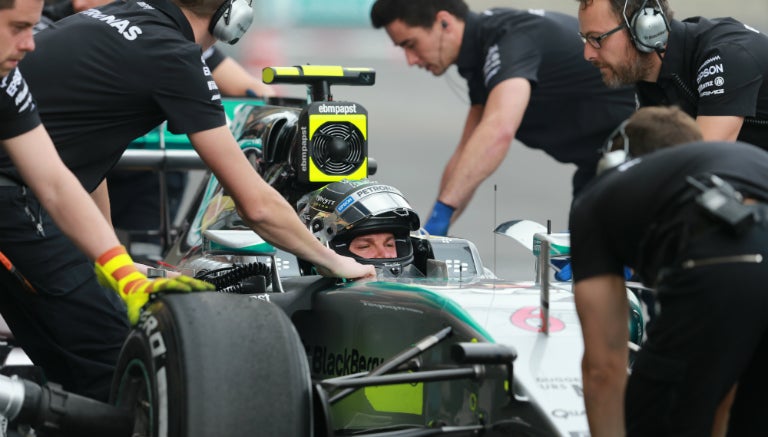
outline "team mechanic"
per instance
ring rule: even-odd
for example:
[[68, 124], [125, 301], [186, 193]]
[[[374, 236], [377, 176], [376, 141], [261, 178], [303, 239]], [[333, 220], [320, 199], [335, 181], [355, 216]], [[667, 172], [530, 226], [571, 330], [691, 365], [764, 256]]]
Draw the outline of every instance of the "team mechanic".
[[[751, 435], [764, 426], [764, 413], [768, 408], [765, 395], [768, 385], [763, 374], [768, 363], [768, 295], [764, 292], [768, 274], [768, 205], [763, 204], [768, 198], [768, 153], [752, 145], [730, 142], [696, 142], [661, 150], [622, 164], [598, 176], [573, 203], [570, 220], [575, 299], [584, 338], [585, 349], [582, 364], [585, 403], [592, 436], [638, 436], [694, 436], [713, 435], [715, 411], [738, 380], [739, 384], [728, 425], [728, 436]], [[655, 286], [660, 310], [627, 380], [627, 321], [623, 271], [624, 264], [634, 268], [645, 284]]]
[[[78, 258], [75, 263], [68, 255], [79, 254], [77, 247], [91, 260], [97, 260], [97, 268], [103, 279], [124, 298], [129, 309], [136, 310], [148, 300], [148, 293], [167, 288], [182, 290], [211, 290], [212, 285], [186, 277], [150, 280], [136, 270], [108, 223], [81, 184], [60, 159], [51, 140], [41, 122], [29, 88], [15, 64], [34, 48], [32, 27], [39, 18], [43, 0], [3, 0], [0, 4], [0, 77], [0, 202], [3, 212], [0, 216], [0, 257], [3, 266], [0, 270], [0, 311], [14, 333], [16, 340], [34, 362], [43, 368], [48, 379], [61, 384], [67, 389], [103, 399], [109, 387], [113, 363], [128, 329], [120, 297], [100, 287], [95, 279], [90, 261]], [[52, 224], [51, 216], [74, 245]], [[103, 307], [111, 311], [94, 310]], [[123, 283], [118, 285], [118, 275]]]
[[768, 149], [768, 88], [765, 81], [768, 76], [768, 38], [756, 30], [731, 18], [709, 19], [697, 17], [679, 21], [673, 19], [667, 0], [579, 0], [579, 25], [585, 38], [584, 57], [600, 69], [607, 84], [614, 86], [636, 84], [640, 106], [677, 104], [698, 121], [706, 140], [744, 141]]
[[[218, 89], [201, 57], [203, 48], [209, 48], [217, 38], [231, 43], [238, 39], [250, 24], [253, 12], [246, 0], [206, 0], [174, 3], [168, 0], [119, 2], [64, 18], [37, 35], [37, 50], [24, 59], [22, 68], [38, 102], [40, 114], [63, 160], [97, 201], [105, 216], [110, 215], [104, 177], [117, 161], [130, 142], [167, 119], [170, 132], [187, 134], [193, 146], [236, 202], [243, 220], [269, 242], [319, 266], [322, 273], [353, 278], [374, 277], [374, 269], [337, 254], [319, 243], [302, 223], [282, 196], [264, 182], [248, 162], [227, 127]], [[80, 321], [81, 327], [73, 333], [65, 322], [54, 328], [55, 332], [99, 338], [100, 332], [90, 321], [109, 319], [115, 312], [115, 307], [93, 305], [92, 311], [103, 315]], [[46, 252], [59, 263], [84, 264], [83, 256], [72, 251], [62, 252], [47, 232], [35, 238], [53, 247]], [[60, 272], [59, 277], [40, 278], [42, 284], [66, 294], [72, 291], [62, 278], [72, 280], [72, 274]], [[29, 218], [20, 217], [18, 226], [29, 230]], [[82, 280], [91, 279], [93, 274], [82, 270]], [[113, 365], [117, 354], [112, 354], [104, 364]], [[60, 316], [69, 320], [71, 312], [61, 312]], [[99, 395], [106, 396], [106, 387], [100, 387]], [[30, 266], [18, 265], [22, 271], [31, 270]], [[30, 239], [33, 230], [24, 233]]]
[[[110, 171], [108, 182], [111, 211], [111, 222], [115, 228], [128, 231], [143, 231], [160, 229], [160, 198], [160, 183], [157, 172], [149, 171]], [[203, 58], [210, 69], [214, 80], [222, 94], [226, 96], [258, 96], [267, 97], [275, 94], [271, 87], [252, 75], [239, 64], [216, 47], [213, 46], [203, 52]], [[76, 13], [107, 4], [112, 0], [62, 0], [44, 7], [41, 19], [34, 27], [35, 33], [47, 28], [54, 22]], [[171, 217], [176, 212], [181, 201], [187, 180], [187, 172], [169, 171], [164, 173]], [[159, 249], [160, 236], [149, 236], [141, 235], [131, 239], [131, 243], [139, 241], [154, 244]]]
[[499, 167], [515, 137], [529, 147], [542, 150], [560, 162], [577, 164], [573, 180], [574, 194], [593, 176], [601, 145], [613, 129], [634, 111], [635, 102], [632, 89], [610, 89], [601, 84], [599, 75], [579, 56], [580, 44], [576, 19], [562, 14], [537, 10], [492, 9], [480, 14], [471, 12], [463, 0], [376, 0], [371, 11], [372, 24], [376, 28], [384, 27], [394, 44], [403, 48], [408, 63], [425, 69], [440, 77], [453, 63], [468, 84], [470, 107], [459, 144], [444, 169], [437, 199], [425, 228], [431, 234], [446, 235], [450, 224], [466, 207], [478, 186]]

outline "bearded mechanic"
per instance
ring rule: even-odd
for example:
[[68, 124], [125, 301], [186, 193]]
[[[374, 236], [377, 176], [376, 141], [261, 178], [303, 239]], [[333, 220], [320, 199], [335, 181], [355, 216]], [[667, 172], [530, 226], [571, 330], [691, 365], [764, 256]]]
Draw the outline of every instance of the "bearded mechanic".
[[[91, 9], [59, 21], [37, 35], [37, 51], [25, 58], [21, 67], [31, 88], [35, 90], [40, 114], [62, 159], [96, 200], [104, 215], [109, 216], [109, 206], [104, 178], [131, 141], [167, 119], [170, 132], [187, 134], [193, 146], [236, 202], [243, 220], [266, 240], [283, 249], [319, 266], [321, 273], [352, 278], [373, 277], [376, 271], [370, 266], [364, 266], [321, 245], [304, 226], [282, 196], [264, 182], [247, 160], [227, 127], [219, 93], [210, 71], [202, 59], [202, 50], [211, 46], [217, 38], [232, 43], [247, 29], [253, 14], [249, 4], [242, 0], [222, 2], [218, 0], [180, 1], [154, 0], [117, 2], [97, 9]], [[19, 216], [15, 224], [25, 229], [25, 236], [36, 241], [58, 264], [73, 267], [39, 278], [41, 284], [63, 295], [73, 294], [72, 271], [80, 271], [81, 281], [95, 284], [88, 260], [79, 252], [53, 239], [53, 230], [39, 236], [29, 227], [29, 217]], [[70, 332], [65, 326], [77, 322], [77, 335], [101, 340], [101, 329], [92, 323], [124, 325], [115, 306], [93, 303], [89, 308], [94, 316], [76, 321], [74, 312], [61, 311], [51, 330], [55, 332]], [[115, 338], [110, 343], [110, 354], [94, 346], [104, 357], [100, 364], [107, 368], [106, 383], [84, 389], [92, 397], [103, 399], [107, 397], [109, 376], [116, 360], [122, 338]], [[35, 266], [16, 262], [21, 271], [34, 270]], [[10, 162], [3, 161], [0, 168], [10, 168]]]
[[580, 31], [585, 41], [583, 56], [601, 70], [605, 83], [611, 86], [636, 85], [640, 106], [665, 105], [678, 105], [698, 122], [705, 140], [737, 140], [768, 148], [768, 37], [755, 29], [732, 18], [710, 19], [695, 17], [680, 21], [673, 19], [668, 0], [578, 0], [580, 4], [578, 14]]
[[496, 8], [479, 13], [472, 12], [463, 0], [376, 0], [370, 12], [374, 28], [384, 28], [394, 44], [402, 48], [409, 65], [416, 65], [439, 77], [456, 64], [459, 74], [467, 81], [470, 106], [459, 142], [443, 171], [437, 200], [424, 227], [432, 235], [446, 235], [450, 225], [467, 206], [479, 185], [495, 171], [504, 159], [514, 137], [529, 147], [542, 150], [560, 162], [576, 164], [577, 169], [573, 177], [573, 193], [577, 193], [594, 175], [600, 147], [608, 135], [635, 110], [635, 101], [632, 88], [610, 89], [602, 84], [598, 73], [580, 57], [581, 43], [578, 37], [578, 23], [574, 17], [549, 11]]

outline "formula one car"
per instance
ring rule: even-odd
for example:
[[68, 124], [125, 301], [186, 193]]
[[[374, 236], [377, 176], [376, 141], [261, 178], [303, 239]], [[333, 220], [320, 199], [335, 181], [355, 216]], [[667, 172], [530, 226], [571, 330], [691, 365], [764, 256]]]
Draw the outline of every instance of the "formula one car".
[[[269, 436], [570, 436], [589, 436], [581, 387], [580, 362], [583, 346], [570, 283], [553, 281], [550, 257], [568, 258], [567, 234], [552, 234], [529, 221], [509, 221], [495, 230], [521, 242], [532, 251], [533, 280], [513, 281], [497, 278], [483, 263], [474, 244], [466, 239], [412, 235], [414, 276], [382, 273], [376, 281], [348, 282], [315, 275], [311, 265], [267, 243], [243, 224], [232, 201], [213, 175], [207, 174], [164, 262], [184, 272], [214, 282], [219, 292], [157, 295], [148, 305], [123, 347], [109, 406], [20, 380], [0, 379], [0, 412], [55, 435], [211, 436], [218, 435]], [[306, 85], [308, 99], [244, 103], [237, 108], [230, 127], [254, 168], [294, 206], [304, 195], [332, 181], [366, 178], [376, 171], [367, 152], [367, 113], [362, 105], [330, 99], [330, 85], [373, 85], [375, 71], [337, 67], [306, 66], [267, 68], [264, 73], [264, 82]], [[632, 300], [629, 343], [640, 344], [644, 326], [638, 303]], [[190, 159], [165, 155], [163, 160]]]

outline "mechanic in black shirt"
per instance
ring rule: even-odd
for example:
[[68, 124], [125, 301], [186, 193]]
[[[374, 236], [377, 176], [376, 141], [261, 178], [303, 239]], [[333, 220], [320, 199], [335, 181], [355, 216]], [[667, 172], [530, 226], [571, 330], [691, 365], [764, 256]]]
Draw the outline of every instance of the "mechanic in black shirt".
[[[124, 298], [129, 308], [136, 310], [148, 300], [148, 293], [166, 288], [210, 290], [212, 285], [186, 277], [150, 280], [137, 271], [121, 246], [113, 230], [75, 176], [65, 167], [41, 122], [29, 88], [16, 65], [34, 46], [32, 28], [39, 18], [43, 0], [5, 0], [0, 3], [0, 139], [2, 153], [12, 167], [12, 172], [0, 171], [0, 197], [3, 213], [0, 217], [0, 290], [0, 312], [13, 331], [16, 340], [34, 362], [43, 368], [49, 380], [62, 384], [66, 389], [105, 400], [111, 379], [113, 364], [128, 330], [123, 303], [118, 295], [99, 286], [94, 276], [91, 261], [97, 260], [97, 270], [107, 274], [103, 279]], [[82, 262], [72, 263], [66, 252], [78, 253], [78, 248], [87, 258]], [[108, 277], [121, 266], [123, 285]], [[108, 312], [92, 309], [101, 307], [110, 308]], [[50, 222], [52, 217], [62, 232]], [[108, 272], [102, 267], [109, 262]], [[51, 214], [42, 213], [42, 207]]]
[[[738, 387], [728, 426], [730, 435], [751, 435], [760, 428], [768, 405], [765, 396], [768, 385], [763, 374], [768, 363], [768, 296], [765, 292], [768, 270], [765, 264], [768, 254], [768, 154], [751, 144], [732, 142], [696, 142], [664, 149], [621, 163], [597, 176], [574, 202], [570, 218], [571, 242], [575, 299], [584, 338], [583, 385], [587, 413], [592, 436], [655, 436], [711, 436], [716, 409], [729, 402], [727, 395], [738, 381]], [[648, 329], [648, 337], [633, 364], [631, 375], [627, 381], [626, 306], [623, 271], [625, 265], [633, 268], [645, 284], [655, 287], [660, 313]]]
[[471, 12], [463, 0], [376, 0], [371, 11], [372, 24], [376, 28], [384, 27], [392, 41], [404, 50], [408, 64], [417, 65], [440, 77], [454, 63], [468, 84], [471, 104], [460, 141], [444, 170], [437, 200], [425, 228], [430, 234], [445, 235], [451, 222], [464, 210], [479, 185], [494, 172], [503, 160], [513, 139], [517, 138], [529, 147], [543, 150], [560, 162], [576, 164], [577, 170], [573, 179], [574, 194], [593, 177], [600, 147], [609, 133], [636, 108], [632, 89], [610, 89], [602, 84], [599, 75], [579, 55], [581, 44], [577, 35], [578, 23], [574, 17], [541, 10], [492, 9], [480, 14]]
[[[225, 54], [216, 46], [212, 46], [203, 52], [203, 58], [210, 69], [213, 77], [221, 93], [226, 96], [254, 96], [267, 97], [275, 95], [274, 91], [271, 87], [252, 75], [233, 59]], [[60, 0], [43, 8], [41, 20], [34, 27], [35, 33], [47, 28], [54, 22], [76, 13], [108, 4], [111, 0]]]
[[[160, 181], [157, 171], [117, 170], [109, 173], [107, 180], [111, 209], [111, 222], [116, 229], [126, 231], [147, 231], [160, 229]], [[213, 46], [203, 52], [203, 58], [210, 69], [214, 80], [223, 96], [259, 96], [266, 97], [275, 95], [273, 89], [252, 75], [233, 59], [227, 56], [217, 46]], [[35, 26], [35, 34], [49, 27], [54, 22], [76, 13], [108, 4], [112, 0], [60, 0], [44, 7], [41, 19]], [[171, 218], [176, 211], [182, 199], [187, 181], [187, 172], [167, 171], [164, 174]], [[160, 251], [160, 235], [143, 235], [139, 232], [138, 236], [131, 238], [128, 249], [140, 259], [150, 258], [154, 248]], [[136, 242], [147, 243], [152, 250], [134, 250]]]
[[[195, 148], [236, 202], [243, 220], [266, 240], [319, 266], [322, 274], [354, 278], [375, 276], [374, 269], [337, 254], [319, 243], [300, 221], [289, 204], [256, 173], [241, 151], [227, 126], [219, 92], [202, 57], [202, 48], [208, 48], [218, 39], [232, 43], [240, 37], [252, 19], [252, 10], [246, 0], [206, 0], [189, 7], [165, 0], [118, 2], [64, 18], [36, 35], [37, 50], [26, 57], [21, 66], [38, 102], [40, 115], [62, 159], [97, 201], [105, 217], [110, 216], [104, 178], [130, 142], [168, 119], [170, 132], [187, 134]], [[37, 234], [28, 216], [3, 214], [0, 219], [3, 226], [17, 225], [24, 239], [35, 239], [35, 246], [13, 245], [13, 239], [0, 241], [4, 248], [9, 244], [22, 255], [35, 251], [37, 258], [21, 262], [8, 255], [22, 272], [33, 272], [43, 268], [40, 253], [70, 267], [40, 278], [39, 286], [65, 297], [73, 294], [73, 282], [94, 284], [92, 267], [80, 253], [51, 238], [55, 228]], [[63, 307], [57, 314], [64, 322], [58, 321], [53, 331], [66, 336], [86, 336], [98, 342], [103, 334], [98, 325], [111, 321], [125, 325], [116, 308], [94, 303], [90, 309], [101, 316], [75, 320], [76, 314]], [[0, 152], [0, 172], [13, 179], [17, 178], [17, 172], [6, 154]], [[8, 201], [3, 207], [4, 211], [23, 210], [23, 205]], [[103, 364], [113, 366], [117, 355], [116, 350]], [[106, 396], [108, 385], [98, 394]]]
[[768, 38], [756, 30], [731, 18], [708, 19], [696, 17], [680, 21], [673, 19], [667, 0], [580, 0], [579, 14], [580, 30], [585, 39], [584, 57], [600, 69], [606, 83], [615, 86], [636, 84], [640, 105], [678, 105], [698, 121], [706, 140], [743, 141], [768, 149]]

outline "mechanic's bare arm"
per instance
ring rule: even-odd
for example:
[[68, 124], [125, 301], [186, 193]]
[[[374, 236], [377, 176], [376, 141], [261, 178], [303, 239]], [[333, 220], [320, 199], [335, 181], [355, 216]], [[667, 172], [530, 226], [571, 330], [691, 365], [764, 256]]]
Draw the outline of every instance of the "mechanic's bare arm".
[[261, 97], [275, 96], [275, 92], [270, 86], [266, 84], [259, 78], [252, 75], [233, 59], [229, 57], [226, 57], [212, 72], [213, 78], [222, 94], [228, 96], [246, 96], [250, 91]]
[[90, 193], [93, 200], [109, 224], [112, 225], [111, 218], [111, 209], [109, 197], [107, 184], [107, 180], [105, 178], [97, 187], [94, 191]]
[[78, 247], [90, 260], [95, 260], [106, 251], [120, 244], [111, 226], [86, 190], [61, 160], [50, 138], [42, 125], [32, 130], [3, 142], [6, 150], [21, 174], [24, 180], [59, 227]]
[[[514, 138], [530, 99], [531, 86], [527, 79], [511, 78], [500, 83], [492, 89], [482, 112], [482, 117], [471, 133], [465, 132], [463, 137], [469, 136], [465, 143], [457, 150], [458, 156], [451, 158], [450, 173], [444, 175], [444, 185], [437, 199], [461, 212], [467, 206], [478, 186], [494, 172], [504, 159]], [[477, 115], [475, 107], [470, 110], [466, 125], [468, 129], [473, 124], [471, 118]], [[458, 216], [454, 213], [453, 219]]]
[[736, 141], [744, 121], [744, 117], [730, 116], [697, 116], [696, 121], [700, 128], [705, 141]]
[[[483, 113], [484, 105], [477, 104], [471, 106], [467, 115], [461, 139], [457, 147], [445, 167], [442, 176], [439, 188], [439, 193], [443, 191], [451, 178], [455, 172], [456, 167], [463, 150], [468, 140], [481, 120]], [[464, 207], [455, 209], [452, 222], [460, 215]]]
[[244, 221], [263, 238], [272, 244], [320, 267], [324, 274], [349, 278], [375, 277], [375, 271], [372, 266], [366, 266], [358, 263], [351, 258], [341, 256], [318, 241], [299, 219], [297, 213], [279, 193], [266, 183], [245, 158], [236, 141], [226, 126], [216, 128], [188, 135], [189, 139], [203, 160], [218, 178], [221, 184], [234, 200]]
[[592, 437], [613, 437], [625, 435], [624, 406], [624, 397], [627, 379], [628, 357], [627, 339], [629, 338], [628, 319], [628, 301], [623, 277], [616, 275], [601, 275], [576, 282], [574, 289], [576, 307], [581, 325], [584, 342], [584, 353], [582, 361], [582, 373], [584, 397], [588, 420]]

